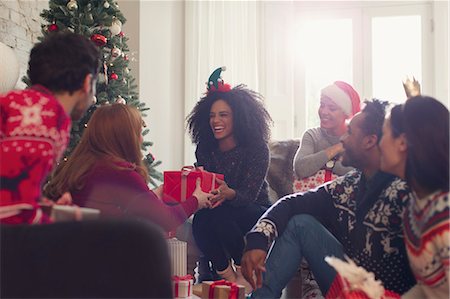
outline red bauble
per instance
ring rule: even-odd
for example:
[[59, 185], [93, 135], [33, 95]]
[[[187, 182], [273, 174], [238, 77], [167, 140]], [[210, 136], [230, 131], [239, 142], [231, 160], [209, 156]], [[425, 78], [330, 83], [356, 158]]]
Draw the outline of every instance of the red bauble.
[[128, 55], [125, 55], [124, 58], [125, 61], [128, 61], [129, 59]]
[[118, 75], [116, 73], [112, 73], [110, 76], [110, 79], [113, 80], [117, 80], [118, 79]]
[[59, 30], [59, 28], [56, 24], [52, 24], [48, 26], [48, 31], [50, 32], [54, 32]]
[[125, 35], [125, 34], [122, 30], [119, 34], [120, 37], [124, 37]]
[[105, 46], [107, 42], [107, 38], [104, 36], [100, 34], [93, 34], [91, 37], [91, 39], [96, 45], [100, 47]]

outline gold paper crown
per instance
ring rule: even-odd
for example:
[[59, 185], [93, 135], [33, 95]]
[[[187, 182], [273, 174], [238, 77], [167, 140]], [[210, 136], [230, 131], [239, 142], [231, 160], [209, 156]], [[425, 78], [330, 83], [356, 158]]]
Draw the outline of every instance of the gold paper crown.
[[420, 85], [420, 84], [413, 76], [413, 80], [412, 81], [407, 77], [405, 81], [403, 81], [403, 86], [407, 97], [409, 100], [409, 98], [417, 96], [421, 94]]

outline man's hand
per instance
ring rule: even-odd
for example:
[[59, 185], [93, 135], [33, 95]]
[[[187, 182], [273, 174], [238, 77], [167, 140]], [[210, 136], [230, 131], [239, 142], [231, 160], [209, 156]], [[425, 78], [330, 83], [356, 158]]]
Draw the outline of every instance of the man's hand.
[[[250, 284], [254, 290], [262, 287], [262, 272], [266, 271], [265, 267], [264, 267], [267, 254], [266, 251], [259, 249], [253, 249], [255, 250], [250, 250], [244, 253], [244, 255], [241, 261], [241, 267], [242, 273], [245, 278]], [[254, 275], [257, 278], [255, 283]]]

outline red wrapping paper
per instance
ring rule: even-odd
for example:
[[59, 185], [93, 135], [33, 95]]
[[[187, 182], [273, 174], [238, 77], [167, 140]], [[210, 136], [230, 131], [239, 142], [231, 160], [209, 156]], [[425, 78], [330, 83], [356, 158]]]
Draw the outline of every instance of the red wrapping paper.
[[196, 187], [196, 182], [197, 178], [201, 178], [201, 189], [205, 192], [210, 192], [210, 191], [218, 188], [219, 186], [215, 180], [215, 178], [222, 180], [224, 180], [224, 176], [222, 175], [191, 167], [183, 167], [182, 171], [165, 171], [164, 174], [163, 197], [163, 201], [170, 204], [183, 202], [192, 195]]

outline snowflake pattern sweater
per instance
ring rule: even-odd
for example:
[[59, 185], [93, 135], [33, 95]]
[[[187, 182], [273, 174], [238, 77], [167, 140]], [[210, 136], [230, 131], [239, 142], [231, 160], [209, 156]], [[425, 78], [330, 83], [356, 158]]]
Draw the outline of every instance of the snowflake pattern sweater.
[[12, 91], [0, 97], [0, 151], [1, 155], [0, 172], [1, 179], [0, 204], [0, 222], [9, 224], [32, 223], [39, 223], [47, 221], [38, 206], [43, 181], [51, 170], [55, 162], [59, 160], [66, 148], [70, 132], [70, 118], [64, 110], [62, 106], [52, 94], [42, 86], [34, 86], [29, 89], [18, 91]]
[[406, 246], [411, 267], [419, 285], [428, 298], [449, 298], [449, 261], [450, 239], [449, 231], [450, 227], [449, 194], [447, 192], [438, 191], [422, 199], [415, 197], [411, 201], [405, 213], [404, 220], [404, 226]]
[[404, 242], [402, 220], [403, 214], [411, 194], [406, 182], [386, 173], [379, 172], [367, 181], [360, 171], [354, 170], [339, 178], [310, 192], [289, 195], [280, 200], [263, 215], [255, 226], [247, 235], [246, 250], [255, 249], [262, 249], [267, 250], [272, 241], [284, 231], [291, 217], [298, 214], [310, 214], [323, 224], [342, 244], [347, 255], [366, 270], [374, 273], [376, 278], [382, 281], [385, 288], [402, 294], [409, 290], [416, 282], [410, 269]]

